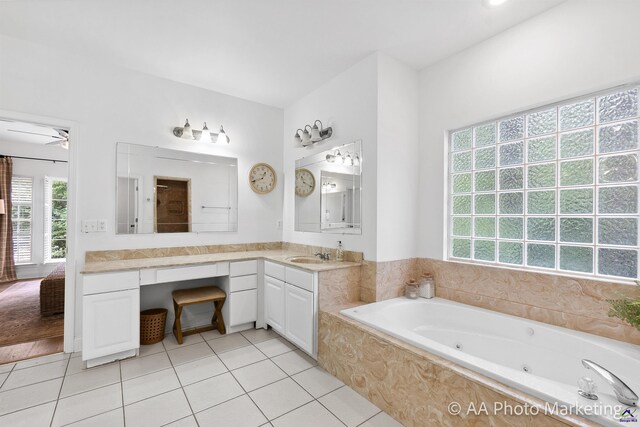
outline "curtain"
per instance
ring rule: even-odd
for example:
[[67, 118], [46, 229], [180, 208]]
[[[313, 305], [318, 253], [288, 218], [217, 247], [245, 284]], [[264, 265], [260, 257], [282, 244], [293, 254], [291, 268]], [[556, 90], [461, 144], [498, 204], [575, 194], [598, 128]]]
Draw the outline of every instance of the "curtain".
[[0, 215], [0, 283], [9, 281], [16, 280], [16, 274], [13, 253], [13, 244], [11, 214], [12, 210], [11, 199], [12, 159], [6, 158], [0, 158], [0, 199], [4, 200], [5, 208], [5, 213]]

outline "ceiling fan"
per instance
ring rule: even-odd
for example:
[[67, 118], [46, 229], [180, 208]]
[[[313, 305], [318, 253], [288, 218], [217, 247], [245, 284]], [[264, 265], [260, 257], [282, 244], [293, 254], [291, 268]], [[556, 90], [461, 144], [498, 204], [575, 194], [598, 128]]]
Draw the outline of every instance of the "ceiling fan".
[[57, 136], [48, 134], [44, 134], [35, 132], [31, 132], [20, 130], [10, 129], [6, 130], [13, 132], [22, 133], [47, 137], [53, 138], [53, 140], [44, 145], [51, 146], [59, 146], [65, 149], [69, 149], [69, 144], [68, 140], [69, 136], [69, 131], [62, 129], [54, 129], [58, 134]]

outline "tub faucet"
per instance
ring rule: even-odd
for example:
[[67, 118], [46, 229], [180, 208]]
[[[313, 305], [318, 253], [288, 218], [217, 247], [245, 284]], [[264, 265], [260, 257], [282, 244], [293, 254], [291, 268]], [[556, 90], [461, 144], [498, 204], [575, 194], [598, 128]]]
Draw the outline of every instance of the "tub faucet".
[[620, 379], [610, 371], [592, 361], [583, 358], [582, 363], [585, 368], [593, 370], [596, 373], [608, 383], [611, 385], [619, 402], [629, 406], [636, 406], [639, 397]]

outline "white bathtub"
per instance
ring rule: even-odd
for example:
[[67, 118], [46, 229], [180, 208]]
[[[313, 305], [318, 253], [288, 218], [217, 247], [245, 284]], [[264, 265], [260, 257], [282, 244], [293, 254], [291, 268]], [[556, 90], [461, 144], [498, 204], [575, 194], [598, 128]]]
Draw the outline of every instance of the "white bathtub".
[[[619, 411], [628, 408], [618, 402], [610, 386], [581, 364], [581, 359], [588, 359], [611, 371], [640, 395], [640, 346], [621, 342], [450, 301], [437, 298], [411, 300], [401, 297], [345, 310], [342, 314], [395, 337], [548, 402], [548, 409], [579, 408], [578, 414], [604, 425], [620, 426]], [[597, 382], [599, 400], [593, 401], [577, 395], [577, 380], [585, 375]], [[639, 422], [625, 425], [640, 425], [640, 408], [635, 412]]]

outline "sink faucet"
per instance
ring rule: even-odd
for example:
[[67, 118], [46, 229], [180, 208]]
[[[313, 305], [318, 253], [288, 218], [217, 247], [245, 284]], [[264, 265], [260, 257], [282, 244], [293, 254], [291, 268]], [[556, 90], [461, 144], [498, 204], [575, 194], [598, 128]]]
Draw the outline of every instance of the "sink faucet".
[[619, 402], [629, 406], [636, 406], [639, 397], [620, 379], [614, 374], [603, 367], [587, 359], [583, 359], [582, 363], [585, 368], [593, 370], [597, 374], [613, 387], [614, 392]]
[[314, 255], [324, 261], [329, 261], [330, 259], [330, 255], [329, 253], [325, 253], [319, 252], [320, 253], [315, 253]]

